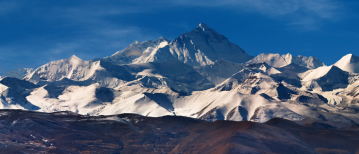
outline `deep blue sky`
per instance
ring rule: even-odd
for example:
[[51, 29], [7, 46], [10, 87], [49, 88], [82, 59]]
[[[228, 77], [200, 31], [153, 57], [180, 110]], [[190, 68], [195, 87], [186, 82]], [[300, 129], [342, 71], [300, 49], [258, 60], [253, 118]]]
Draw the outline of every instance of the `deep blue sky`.
[[161, 36], [172, 40], [181, 34], [194, 28], [202, 21], [241, 47], [249, 54], [255, 56], [261, 53], [290, 53], [294, 55], [316, 56], [327, 65], [331, 65], [348, 53], [359, 55], [359, 2], [352, 0], [237, 0], [150, 0], [108, 0], [104, 1], [88, 0], [9, 0], [0, 0], [0, 75], [12, 69], [18, 69], [26, 67], [36, 68], [50, 61], [68, 58], [72, 55], [76, 55], [82, 59], [89, 60], [94, 58], [110, 56], [117, 51], [121, 50], [134, 41], [145, 41], [150, 39], [154, 40]]

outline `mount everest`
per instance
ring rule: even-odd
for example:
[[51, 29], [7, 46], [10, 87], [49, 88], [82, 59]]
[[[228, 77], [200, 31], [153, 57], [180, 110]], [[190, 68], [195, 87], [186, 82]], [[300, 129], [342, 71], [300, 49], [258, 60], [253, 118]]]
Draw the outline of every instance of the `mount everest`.
[[249, 55], [241, 48], [202, 22], [198, 27], [189, 32], [184, 33], [172, 41], [162, 37], [154, 41], [136, 42], [108, 57], [85, 61], [75, 56], [57, 61], [53, 61], [33, 70], [29, 69], [12, 73], [18, 75], [5, 75], [0, 82], [0, 109], [22, 109], [46, 112], [70, 111], [86, 115], [107, 115], [125, 113], [134, 113], [146, 116], [157, 116], [171, 115], [192, 117], [209, 121], [224, 120], [265, 122], [275, 117], [304, 122], [309, 121], [322, 122], [337, 127], [359, 124], [359, 57], [352, 54], [346, 55], [335, 64], [327, 66], [315, 57], [293, 56], [289, 53], [285, 55], [266, 53], [261, 54], [255, 57]]
[[141, 63], [152, 62], [163, 62], [172, 59], [177, 59], [186, 64], [193, 66], [202, 66], [212, 64], [217, 60], [221, 58], [238, 63], [243, 63], [253, 58], [246, 53], [238, 46], [230, 41], [224, 36], [212, 29], [204, 23], [200, 23], [198, 27], [194, 29], [190, 32], [184, 33], [172, 41], [170, 41], [162, 37], [154, 41], [144, 42], [140, 43], [136, 41], [123, 50], [115, 53], [114, 55], [104, 58], [104, 60], [117, 64]]

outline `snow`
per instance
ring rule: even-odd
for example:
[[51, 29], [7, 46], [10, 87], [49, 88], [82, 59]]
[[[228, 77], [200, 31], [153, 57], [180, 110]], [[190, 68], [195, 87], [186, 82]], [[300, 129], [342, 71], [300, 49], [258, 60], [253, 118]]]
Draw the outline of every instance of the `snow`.
[[145, 95], [141, 93], [129, 92], [125, 92], [122, 97], [123, 97], [127, 98], [123, 100], [120, 100], [111, 105], [105, 107], [100, 114], [105, 115], [109, 115], [123, 113], [136, 113], [147, 116], [155, 116], [174, 115], [171, 112], [164, 108]]
[[94, 110], [98, 107], [100, 107], [96, 105], [97, 98], [96, 97], [96, 89], [100, 88], [99, 84], [93, 84], [89, 86], [69, 86], [64, 89], [61, 94], [54, 98], [49, 97], [49, 92], [43, 87], [38, 88], [33, 91], [30, 96], [27, 96], [27, 99], [33, 104], [41, 108], [39, 111], [47, 112], [64, 111], [70, 111], [81, 114], [88, 114], [88, 112]]
[[325, 66], [324, 63], [319, 60], [315, 57], [312, 56], [308, 57], [302, 56], [300, 55], [296, 57], [294, 57], [289, 53], [288, 53], [284, 55], [269, 53], [261, 53], [263, 54], [259, 54], [258, 56], [247, 62], [247, 64], [252, 64], [261, 63], [265, 62], [266, 63], [270, 66], [278, 68], [281, 67], [283, 67], [292, 63], [296, 64], [300, 66], [305, 67], [309, 69], [314, 69], [323, 66]]
[[205, 24], [201, 23], [198, 27], [189, 32], [184, 33], [169, 43], [169, 48], [172, 55], [181, 61], [192, 66], [196, 66], [211, 65], [217, 60], [222, 58], [222, 59], [237, 63], [242, 63], [247, 61], [253, 58], [246, 53], [239, 47], [231, 42], [224, 36], [215, 31]]
[[[112, 87], [116, 87], [134, 78], [126, 69], [122, 66], [115, 65], [101, 60], [95, 61], [85, 61], [75, 56], [73, 56], [68, 59], [65, 59], [57, 61], [53, 61], [38, 68], [30, 74], [23, 79], [39, 85], [44, 85], [53, 82], [58, 81], [57, 85], [58, 84], [76, 84], [80, 85], [82, 84], [87, 85], [93, 83], [98, 83], [105, 86]], [[72, 82], [74, 81], [80, 81], [78, 82]]]
[[135, 41], [126, 48], [122, 50], [117, 52], [111, 56], [103, 58], [104, 61], [110, 62], [116, 64], [123, 64], [138, 63], [154, 61], [153, 57], [157, 50], [164, 47], [168, 45], [169, 40], [165, 39], [167, 38], [160, 37], [160, 38], [154, 41], [151, 40], [142, 42]]
[[251, 64], [262, 63], [264, 62], [269, 65], [275, 67], [282, 67], [291, 63], [292, 57], [292, 55], [288, 53], [289, 54], [284, 55], [274, 54], [271, 53], [267, 54], [263, 53], [259, 55], [246, 63]]
[[323, 66], [313, 70], [310, 70], [301, 74], [300, 75], [302, 79], [303, 85], [309, 89], [315, 89], [323, 91], [332, 91], [335, 89], [345, 88], [355, 80], [351, 80], [355, 74], [351, 74], [338, 68], [337, 66], [332, 65], [330, 66]]
[[[184, 93], [189, 94], [193, 91], [203, 90], [214, 87], [214, 85], [190, 66], [183, 63], [177, 60], [171, 60], [161, 63], [151, 63], [135, 64], [125, 65], [126, 69], [130, 71], [132, 74], [136, 74], [136, 76], [145, 76], [138, 80], [143, 86], [150, 87], [155, 87], [160, 88], [165, 87], [169, 87], [176, 91]], [[128, 83], [133, 85], [133, 82]]]
[[324, 76], [325, 75], [331, 70], [333, 66], [322, 66], [324, 67], [320, 67], [316, 69], [308, 71], [308, 72], [303, 73], [302, 77], [303, 77], [302, 81], [308, 81], [312, 80], [317, 79]]
[[307, 67], [305, 68], [313, 69], [323, 66], [325, 66], [325, 64], [315, 57], [311, 56], [310, 57], [306, 57], [301, 55], [296, 56], [298, 57], [293, 57], [292, 60], [292, 62], [299, 65], [300, 66]]
[[[48, 112], [70, 111], [77, 114], [88, 115], [109, 115], [125, 113], [133, 113], [155, 117], [168, 115], [185, 116], [209, 121], [224, 120], [265, 122], [272, 118], [277, 117], [298, 121], [305, 119], [312, 119], [334, 125], [359, 123], [359, 113], [357, 109], [359, 101], [359, 92], [358, 57], [351, 54], [345, 56], [334, 65], [326, 66], [315, 57], [293, 56], [289, 54], [282, 55], [276, 54], [261, 54], [253, 58], [236, 45], [202, 22], [198, 27], [191, 31], [183, 34], [171, 41], [161, 37], [154, 41], [134, 42], [126, 48], [108, 57], [86, 61], [75, 56], [65, 59], [50, 62], [32, 71], [26, 71], [27, 76], [21, 80], [16, 78], [6, 77], [0, 79], [0, 109], [21, 109]], [[126, 122], [126, 119], [122, 119], [115, 116], [99, 116], [106, 120], [121, 122]]]
[[170, 41], [162, 37], [154, 41], [151, 40], [140, 43], [136, 41], [123, 50], [116, 52], [113, 56], [105, 57], [103, 60], [117, 64], [143, 63], [152, 62], [164, 62], [173, 59], [177, 59], [186, 64], [193, 66], [198, 66], [211, 65], [217, 60], [221, 58], [232, 62], [241, 63], [249, 60], [253, 58], [246, 53], [238, 46], [231, 42], [225, 37], [209, 27], [208, 25], [201, 23], [198, 27], [189, 32], [184, 33], [172, 41]]
[[205, 31], [207, 30], [207, 31], [212, 29], [207, 25], [204, 23], [200, 23], [198, 27], [202, 28], [204, 32]]
[[221, 83], [230, 77], [234, 74], [238, 72], [244, 68], [245, 66], [244, 64], [234, 63], [223, 59], [219, 59], [212, 64], [211, 65], [199, 66], [193, 68], [203, 76], [207, 77], [207, 79], [216, 85], [220, 84]]
[[351, 73], [359, 73], [359, 57], [356, 56], [352, 54], [347, 54], [346, 56], [342, 57], [339, 61], [334, 64], [334, 65], [343, 70]]
[[92, 120], [96, 120], [100, 121], [107, 120], [114, 121], [122, 123], [128, 123], [128, 121], [124, 119], [120, 118], [116, 116], [107, 116], [109, 117], [101, 118], [95, 118]]

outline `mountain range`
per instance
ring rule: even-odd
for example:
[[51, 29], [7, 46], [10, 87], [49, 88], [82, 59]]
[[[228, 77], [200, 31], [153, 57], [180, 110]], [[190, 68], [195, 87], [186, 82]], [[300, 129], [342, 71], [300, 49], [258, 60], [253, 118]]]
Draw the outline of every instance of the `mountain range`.
[[124, 49], [110, 56], [86, 61], [75, 56], [65, 59], [50, 62], [35, 69], [24, 69], [10, 72], [0, 78], [0, 109], [19, 109], [46, 112], [70, 111], [79, 114], [93, 116], [132, 113], [144, 116], [157, 117], [169, 115], [190, 117], [207, 121], [227, 120], [234, 121], [248, 121], [264, 123], [273, 118], [281, 118], [302, 123], [310, 121], [324, 123], [333, 127], [347, 127], [359, 123], [359, 57], [349, 53], [333, 65], [328, 66], [315, 57], [294, 56], [289, 53], [284, 55], [269, 53], [264, 53], [254, 57], [247, 54], [244, 50], [204, 23], [200, 23], [196, 28], [189, 32], [183, 33], [172, 41], [162, 37], [154, 41], [134, 42]]

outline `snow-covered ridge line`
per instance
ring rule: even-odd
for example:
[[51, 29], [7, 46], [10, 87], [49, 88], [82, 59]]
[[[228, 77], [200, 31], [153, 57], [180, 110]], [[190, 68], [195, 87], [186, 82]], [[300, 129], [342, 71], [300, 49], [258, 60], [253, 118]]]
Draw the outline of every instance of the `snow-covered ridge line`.
[[296, 57], [294, 57], [289, 53], [283, 55], [268, 53], [261, 53], [263, 54], [259, 54], [258, 56], [247, 62], [249, 64], [260, 63], [264, 62], [271, 66], [276, 67], [282, 67], [290, 64], [293, 63], [297, 64], [297, 65], [305, 67], [309, 69], [314, 69], [323, 66], [325, 66], [326, 65], [315, 57], [312, 56], [308, 57], [302, 56], [300, 55]]
[[251, 57], [239, 47], [205, 24], [201, 23], [197, 28], [180, 36], [172, 41], [163, 38], [153, 41], [135, 42], [126, 48], [108, 57], [85, 61], [75, 56], [65, 59], [50, 62], [32, 71], [23, 80], [9, 77], [0, 79], [0, 108], [7, 109], [23, 109], [47, 112], [70, 111], [87, 115], [104, 115], [124, 113], [133, 113], [149, 116], [177, 115], [191, 117], [210, 121], [221, 120], [252, 121], [265, 122], [272, 118], [277, 117], [298, 121], [304, 121], [308, 120], [322, 122], [332, 125], [341, 126], [359, 123], [359, 76], [356, 71], [358, 67], [358, 58], [352, 54], [345, 56], [334, 65], [326, 66], [315, 57], [293, 56], [289, 54], [282, 55], [276, 54], [261, 54], [256, 57]]
[[352, 54], [347, 54], [346, 56], [342, 57], [339, 61], [334, 64], [336, 66], [345, 71], [352, 73], [359, 73], [359, 57]]
[[21, 79], [30, 74], [35, 70], [32, 68], [21, 68], [23, 69], [15, 70], [11, 70], [6, 73], [2, 76], [0, 76], [0, 80], [2, 78], [8, 77], [12, 77], [16, 78]]

